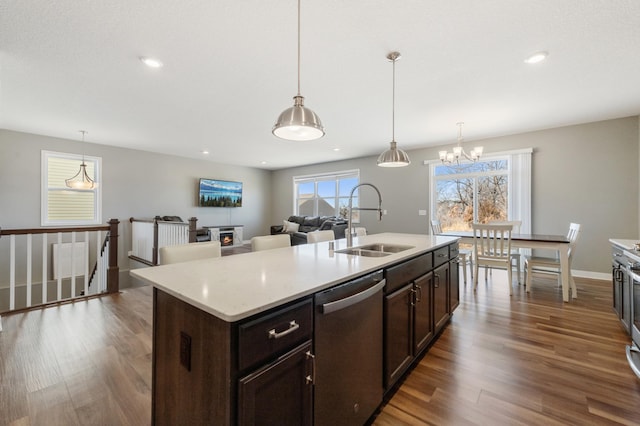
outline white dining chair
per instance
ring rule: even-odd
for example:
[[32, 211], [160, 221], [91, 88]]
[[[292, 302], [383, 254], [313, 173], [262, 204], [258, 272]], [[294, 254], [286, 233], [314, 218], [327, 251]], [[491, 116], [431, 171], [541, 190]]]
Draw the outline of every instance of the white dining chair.
[[[466, 285], [467, 279], [466, 265], [469, 264], [469, 270], [471, 275], [471, 279], [473, 279], [473, 267], [472, 250], [465, 248], [459, 247], [458, 253], [459, 259], [459, 265], [461, 266], [463, 274], [463, 281]], [[435, 235], [441, 234], [443, 231], [439, 220], [431, 220], [431, 224], [432, 234]]]
[[354, 230], [354, 236], [365, 236], [367, 235], [367, 231], [365, 227], [355, 227]]
[[289, 234], [277, 234], [279, 235], [256, 236], [251, 239], [251, 247], [252, 251], [258, 251], [279, 248], [287, 247], [291, 246], [291, 240]]
[[326, 241], [331, 241], [335, 239], [335, 235], [333, 230], [320, 230], [307, 233], [307, 243], [314, 243]]
[[[524, 256], [525, 274], [525, 281], [526, 291], [530, 292], [531, 288], [533, 271], [537, 272], [557, 274], [559, 283], [560, 281], [561, 266], [559, 257], [556, 254], [556, 257], [530, 256]], [[567, 236], [569, 243], [568, 260], [569, 268], [568, 272], [569, 276], [570, 287], [575, 293], [575, 283], [571, 271], [572, 258], [581, 229], [581, 225], [576, 223], [570, 223], [569, 230]]]
[[[520, 283], [521, 266], [521, 255], [519, 249], [511, 249], [511, 257], [512, 267], [516, 267], [517, 276], [516, 274], [518, 283]], [[514, 220], [510, 221], [493, 221], [487, 222], [491, 224], [502, 225], [512, 225], [512, 233], [519, 235], [522, 224], [522, 220]]]
[[221, 245], [220, 241], [211, 241], [209, 242], [200, 242], [183, 244], [160, 247], [159, 252], [159, 260], [161, 265], [185, 262], [187, 261], [220, 257], [221, 255]]
[[[475, 264], [474, 277], [474, 291], [477, 290], [479, 267], [484, 266], [492, 268], [502, 268], [507, 270], [509, 290], [509, 294], [513, 295], [512, 284], [512, 272], [510, 252], [511, 252], [511, 241], [512, 225], [505, 225], [483, 224], [473, 223], [474, 259]], [[485, 272], [485, 282], [488, 276]]]

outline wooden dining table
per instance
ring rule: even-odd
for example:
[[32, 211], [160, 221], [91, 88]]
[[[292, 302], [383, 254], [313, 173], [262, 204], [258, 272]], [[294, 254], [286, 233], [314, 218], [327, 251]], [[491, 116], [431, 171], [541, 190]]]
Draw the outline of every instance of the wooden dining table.
[[[570, 273], [569, 256], [570, 242], [566, 235], [527, 234], [521, 234], [511, 233], [511, 247], [518, 249], [547, 249], [559, 252], [560, 266], [560, 275], [564, 302], [569, 302], [569, 298], [577, 298], [577, 291], [575, 285], [575, 281], [571, 279]], [[474, 241], [473, 235], [473, 231], [446, 231], [438, 235], [459, 237], [461, 243], [473, 245]]]

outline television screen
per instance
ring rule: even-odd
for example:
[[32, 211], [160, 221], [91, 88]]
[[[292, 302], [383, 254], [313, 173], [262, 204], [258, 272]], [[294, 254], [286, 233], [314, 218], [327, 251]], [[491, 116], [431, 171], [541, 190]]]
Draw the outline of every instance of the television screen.
[[238, 182], [212, 179], [201, 178], [199, 184], [199, 206], [204, 207], [242, 207], [242, 182]]

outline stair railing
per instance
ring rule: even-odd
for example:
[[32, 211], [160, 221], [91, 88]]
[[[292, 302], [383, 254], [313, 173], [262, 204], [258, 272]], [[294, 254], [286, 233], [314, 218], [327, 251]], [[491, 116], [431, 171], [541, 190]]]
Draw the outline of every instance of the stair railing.
[[[118, 219], [111, 219], [107, 225], [96, 226], [18, 229], [0, 229], [0, 280], [0, 312], [10, 312], [83, 298], [105, 293], [119, 292], [118, 242]], [[89, 264], [91, 260], [95, 263], [89, 275]], [[83, 277], [82, 282], [77, 286], [77, 279]]]

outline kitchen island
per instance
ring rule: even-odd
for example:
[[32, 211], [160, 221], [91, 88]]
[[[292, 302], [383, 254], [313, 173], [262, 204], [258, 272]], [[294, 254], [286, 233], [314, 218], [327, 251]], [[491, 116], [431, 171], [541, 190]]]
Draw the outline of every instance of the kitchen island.
[[[404, 247], [402, 251], [384, 253], [378, 256], [351, 255], [339, 252], [346, 247], [346, 240], [336, 240], [333, 252], [326, 242], [130, 271], [132, 275], [154, 286], [153, 424], [218, 424], [222, 425], [268, 423], [265, 416], [272, 415], [282, 424], [324, 424], [318, 398], [330, 380], [321, 380], [326, 356], [314, 344], [315, 327], [324, 308], [314, 304], [314, 297], [326, 290], [367, 277], [385, 277], [386, 286], [372, 301], [380, 312], [379, 332], [366, 334], [379, 334], [380, 347], [366, 348], [370, 352], [379, 352], [378, 371], [373, 376], [380, 376], [379, 405], [385, 392], [389, 392], [398, 379], [424, 351], [441, 330], [458, 303], [457, 238], [409, 234], [385, 233], [354, 238], [354, 246], [377, 244], [387, 247]], [[355, 419], [367, 419], [372, 413], [358, 402], [349, 407]], [[344, 324], [345, 329], [360, 322], [357, 317], [351, 324]], [[355, 424], [345, 416], [344, 424]], [[379, 322], [374, 314], [371, 323]]]

